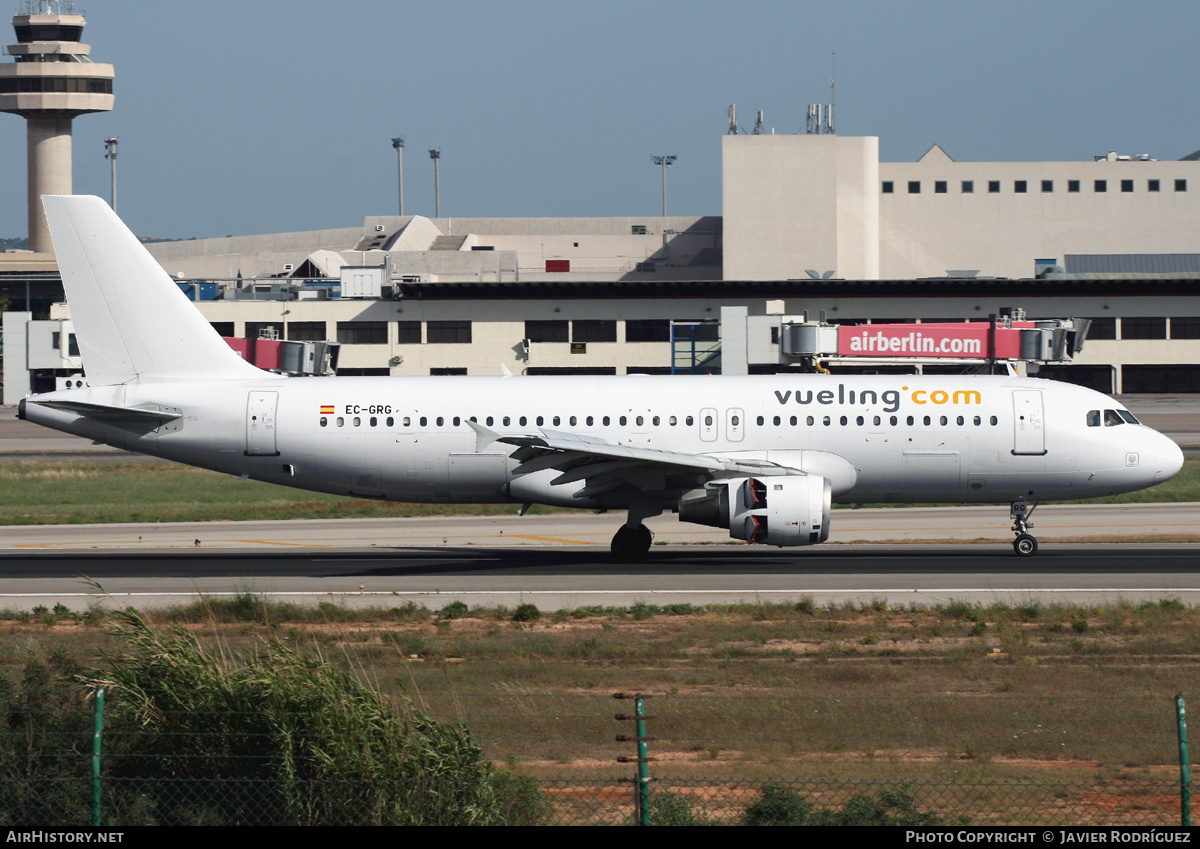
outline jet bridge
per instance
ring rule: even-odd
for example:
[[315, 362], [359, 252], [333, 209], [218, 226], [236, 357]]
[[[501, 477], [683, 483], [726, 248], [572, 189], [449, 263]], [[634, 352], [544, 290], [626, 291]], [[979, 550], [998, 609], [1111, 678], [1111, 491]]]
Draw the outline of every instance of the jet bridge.
[[751, 317], [745, 307], [722, 308], [721, 358], [724, 374], [747, 373], [751, 368], [773, 365], [816, 371], [831, 365], [877, 365], [918, 367], [928, 364], [976, 366], [1003, 363], [1068, 363], [1081, 351], [1091, 320], [1078, 318], [1027, 319], [1021, 309], [1008, 309], [983, 321], [902, 323], [879, 322], [834, 324], [825, 320], [809, 321], [806, 315], [771, 314]]

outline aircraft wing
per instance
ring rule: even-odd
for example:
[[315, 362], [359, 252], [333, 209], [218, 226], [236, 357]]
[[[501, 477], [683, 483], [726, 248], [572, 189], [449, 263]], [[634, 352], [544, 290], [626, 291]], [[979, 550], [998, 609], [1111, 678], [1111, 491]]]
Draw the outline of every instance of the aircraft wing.
[[[475, 422], [467, 421], [477, 435], [477, 450], [497, 442], [518, 447], [511, 456], [519, 463], [513, 474], [522, 475], [550, 469], [561, 473], [550, 482], [555, 485], [585, 480], [586, 484], [579, 496], [587, 497], [627, 486], [650, 492], [693, 488], [704, 480], [747, 475], [761, 476], [795, 474], [796, 470], [768, 462], [748, 459], [732, 459], [616, 444], [596, 437], [544, 429], [537, 433], [521, 434], [499, 434]], [[683, 475], [677, 483], [671, 479]]]

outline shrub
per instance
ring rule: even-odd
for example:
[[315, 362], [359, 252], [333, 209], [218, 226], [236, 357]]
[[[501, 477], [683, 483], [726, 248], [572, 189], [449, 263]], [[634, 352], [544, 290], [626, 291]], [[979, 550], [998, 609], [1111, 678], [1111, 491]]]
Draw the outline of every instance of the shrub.
[[118, 633], [125, 639], [120, 653], [106, 657], [108, 668], [80, 675], [79, 681], [107, 688], [114, 696], [107, 733], [109, 774], [106, 784], [125, 793], [115, 806], [138, 814], [136, 824], [443, 825], [540, 823], [547, 812], [528, 781], [490, 765], [464, 727], [437, 722], [405, 702], [399, 710], [354, 674], [273, 640], [251, 654], [203, 647], [185, 630], [155, 631], [132, 611], [119, 615]]
[[692, 805], [685, 797], [670, 791], [661, 791], [653, 795], [650, 803], [649, 816], [650, 826], [686, 826], [709, 825], [708, 820], [694, 812]]
[[813, 805], [792, 789], [777, 783], [771, 782], [763, 785], [762, 796], [747, 808], [742, 818], [744, 824], [750, 826], [774, 826], [805, 825], [813, 809]]
[[520, 622], [530, 622], [538, 620], [542, 614], [539, 609], [534, 603], [521, 603], [515, 610], [512, 617], [513, 621]]
[[438, 618], [444, 620], [462, 619], [468, 614], [469, 610], [468, 606], [463, 601], [454, 601], [446, 605], [439, 611]]

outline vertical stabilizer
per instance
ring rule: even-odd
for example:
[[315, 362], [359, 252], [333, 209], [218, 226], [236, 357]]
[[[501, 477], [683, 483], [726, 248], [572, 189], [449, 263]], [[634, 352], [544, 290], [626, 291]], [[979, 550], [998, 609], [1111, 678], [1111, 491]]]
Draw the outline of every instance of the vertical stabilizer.
[[43, 196], [43, 203], [87, 378], [95, 386], [140, 382], [166, 382], [249, 379], [263, 375], [231, 349], [111, 209], [97, 196]]

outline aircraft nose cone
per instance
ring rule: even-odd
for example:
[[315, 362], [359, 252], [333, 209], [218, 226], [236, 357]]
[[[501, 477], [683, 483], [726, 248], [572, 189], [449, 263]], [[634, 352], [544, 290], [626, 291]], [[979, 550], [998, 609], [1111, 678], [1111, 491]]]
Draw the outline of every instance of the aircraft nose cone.
[[1179, 472], [1182, 467], [1184, 458], [1181, 448], [1173, 441], [1164, 437], [1165, 444], [1156, 453], [1156, 462], [1155, 481], [1160, 482], [1169, 479]]

